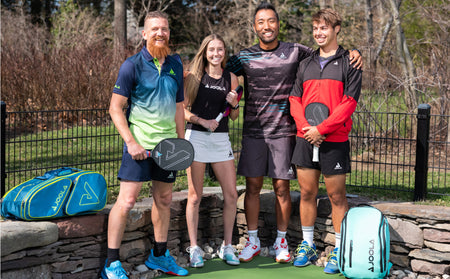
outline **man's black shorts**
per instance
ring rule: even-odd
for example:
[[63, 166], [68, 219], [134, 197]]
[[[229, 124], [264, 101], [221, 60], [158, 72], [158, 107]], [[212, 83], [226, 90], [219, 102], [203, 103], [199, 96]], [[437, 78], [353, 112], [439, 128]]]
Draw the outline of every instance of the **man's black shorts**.
[[320, 170], [324, 175], [332, 175], [349, 173], [351, 171], [350, 154], [349, 156], [350, 150], [349, 142], [322, 142], [319, 149], [319, 163], [312, 162], [313, 146], [303, 138], [297, 137], [296, 144], [292, 158], [292, 163], [299, 167], [314, 169]]

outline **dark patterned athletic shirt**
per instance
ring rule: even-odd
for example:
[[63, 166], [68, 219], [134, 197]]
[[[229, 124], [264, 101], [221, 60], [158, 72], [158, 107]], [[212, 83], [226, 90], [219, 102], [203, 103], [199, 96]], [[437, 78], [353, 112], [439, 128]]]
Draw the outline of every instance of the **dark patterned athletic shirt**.
[[243, 136], [248, 136], [256, 138], [275, 138], [296, 135], [296, 128], [294, 122], [290, 114], [288, 99], [296, 77], [297, 68], [300, 61], [312, 54], [312, 49], [296, 43], [279, 42], [278, 47], [270, 51], [266, 51], [260, 48], [259, 44], [243, 50], [230, 58], [227, 64], [227, 69], [239, 76], [244, 76], [245, 88], [245, 104], [244, 113]]
[[[231, 76], [229, 70], [224, 70], [221, 79], [215, 79], [211, 77], [206, 73], [203, 76], [201, 80], [196, 98], [192, 106], [191, 111], [194, 114], [206, 120], [215, 119], [219, 113], [224, 111], [226, 95], [231, 91]], [[214, 132], [229, 132], [228, 123], [228, 117], [224, 117], [219, 123], [219, 125]], [[186, 128], [199, 131], [208, 131], [202, 126], [188, 122]]]

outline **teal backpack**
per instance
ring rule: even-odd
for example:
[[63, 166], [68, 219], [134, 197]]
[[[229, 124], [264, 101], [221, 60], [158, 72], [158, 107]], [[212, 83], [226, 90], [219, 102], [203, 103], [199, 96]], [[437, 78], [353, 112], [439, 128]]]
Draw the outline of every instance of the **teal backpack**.
[[392, 265], [389, 261], [390, 251], [390, 237], [388, 220], [381, 211], [371, 206], [364, 205], [362, 206], [354, 207], [348, 210], [341, 224], [341, 243], [339, 249], [338, 263], [341, 273], [348, 278], [384, 278], [389, 275], [389, 271]]
[[103, 209], [106, 204], [107, 196], [107, 186], [104, 178], [100, 173], [72, 168], [63, 167], [63, 168], [48, 171], [44, 175], [36, 177], [16, 186], [5, 194], [1, 206], [1, 215], [6, 218], [25, 220], [40, 220], [93, 213]]

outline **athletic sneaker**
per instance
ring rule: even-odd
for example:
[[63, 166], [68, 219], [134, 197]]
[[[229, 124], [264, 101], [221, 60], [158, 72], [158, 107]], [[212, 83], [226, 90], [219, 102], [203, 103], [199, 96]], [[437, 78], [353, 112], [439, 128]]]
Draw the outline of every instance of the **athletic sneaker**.
[[259, 254], [261, 249], [260, 246], [260, 241], [258, 237], [256, 239], [253, 237], [249, 237], [246, 243], [245, 247], [239, 254], [239, 260], [243, 262], [247, 262], [252, 260], [253, 258]]
[[195, 268], [204, 266], [203, 255], [204, 257], [204, 252], [199, 246], [195, 246], [193, 247], [189, 247], [185, 250], [190, 253], [190, 266]]
[[324, 272], [328, 274], [335, 274], [340, 272], [338, 265], [337, 259], [338, 249], [340, 248], [336, 247], [328, 256], [327, 259], [327, 263], [324, 269]]
[[145, 265], [149, 268], [155, 270], [160, 270], [163, 272], [171, 275], [184, 276], [188, 275], [188, 271], [185, 269], [177, 265], [174, 258], [169, 254], [169, 250], [166, 250], [165, 255], [157, 257], [156, 258], [153, 254], [153, 248], [148, 258], [145, 262]]
[[220, 258], [230, 265], [239, 265], [240, 263], [239, 259], [237, 258], [235, 254], [236, 250], [229, 244], [225, 246], [222, 244], [219, 250], [219, 258]]
[[293, 264], [298, 267], [302, 267], [312, 264], [310, 263], [318, 258], [316, 250], [316, 245], [315, 247], [314, 243], [312, 247], [310, 247], [307, 241], [303, 241], [298, 247], [296, 250], [296, 255]]
[[104, 279], [128, 279], [127, 274], [127, 273], [123, 268], [120, 261], [116, 260], [117, 261], [112, 262], [108, 268], [107, 265], [107, 260], [104, 267], [101, 273], [101, 277]]
[[273, 246], [274, 250], [275, 248], [276, 256], [276, 261], [280, 263], [285, 263], [290, 261], [291, 260], [291, 256], [289, 252], [288, 245], [286, 238], [277, 237], [277, 238]]

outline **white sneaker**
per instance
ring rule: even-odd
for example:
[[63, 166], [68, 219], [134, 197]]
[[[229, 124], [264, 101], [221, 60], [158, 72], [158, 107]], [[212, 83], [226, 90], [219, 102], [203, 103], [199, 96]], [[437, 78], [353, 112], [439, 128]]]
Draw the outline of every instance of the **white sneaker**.
[[284, 238], [278, 237], [275, 242], [273, 246], [275, 250], [276, 256], [276, 261], [280, 263], [285, 263], [290, 261], [291, 260], [291, 256], [289, 252], [288, 245], [286, 238]]
[[189, 247], [186, 249], [188, 253], [189, 251], [190, 257], [190, 266], [195, 268], [204, 266], [204, 262], [203, 259], [204, 253], [202, 249], [198, 246], [193, 246], [195, 247]]
[[261, 247], [259, 238], [249, 237], [246, 243], [245, 247], [239, 254], [239, 260], [243, 262], [247, 262], [250, 261], [256, 256], [260, 253]]
[[220, 258], [230, 265], [239, 265], [240, 263], [239, 259], [237, 258], [235, 254], [236, 250], [229, 244], [225, 246], [222, 244], [219, 250], [219, 258]]

